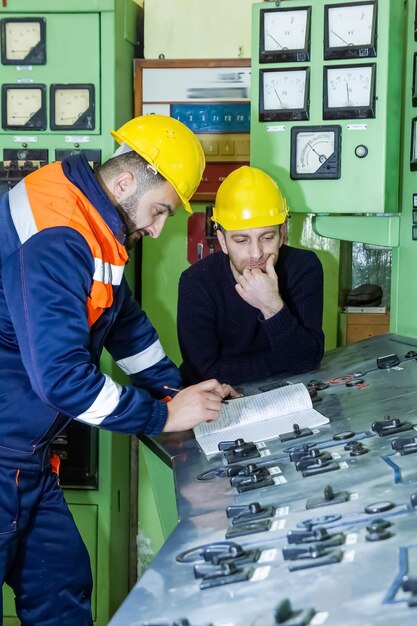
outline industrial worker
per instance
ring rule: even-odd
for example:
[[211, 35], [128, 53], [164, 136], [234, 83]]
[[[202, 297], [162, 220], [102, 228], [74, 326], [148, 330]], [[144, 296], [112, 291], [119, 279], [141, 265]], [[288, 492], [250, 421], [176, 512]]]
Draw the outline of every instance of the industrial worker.
[[[122, 145], [117, 154], [93, 172], [83, 154], [44, 166], [21, 181], [0, 200], [0, 577], [14, 589], [18, 619], [27, 626], [92, 626], [90, 601], [92, 582], [88, 555], [50, 466], [51, 442], [72, 419], [113, 431], [131, 434], [152, 434], [189, 429], [200, 422], [218, 418], [223, 397], [234, 391], [213, 379], [179, 392], [169, 401], [164, 385], [175, 389], [182, 385], [179, 371], [167, 357], [150, 322], [132, 297], [122, 272], [128, 260], [127, 249], [142, 236], [158, 237], [165, 223], [181, 203], [190, 212], [189, 201], [199, 183], [204, 169], [204, 153], [195, 135], [181, 123], [168, 117], [158, 115], [134, 118], [112, 135]], [[99, 356], [105, 346], [122, 370], [131, 376], [131, 385], [122, 386], [99, 369]]]
[[275, 181], [268, 175], [256, 167], [243, 166], [230, 173], [221, 184], [216, 195], [212, 219], [217, 225], [217, 236], [222, 250], [204, 258], [184, 271], [180, 278], [177, 317], [179, 342], [183, 360], [181, 368], [184, 378], [190, 385], [209, 377], [217, 377], [233, 385], [312, 370], [318, 365], [323, 355], [324, 337], [322, 330], [323, 290], [323, 276], [321, 264], [315, 253], [285, 245], [286, 233], [287, 205]]

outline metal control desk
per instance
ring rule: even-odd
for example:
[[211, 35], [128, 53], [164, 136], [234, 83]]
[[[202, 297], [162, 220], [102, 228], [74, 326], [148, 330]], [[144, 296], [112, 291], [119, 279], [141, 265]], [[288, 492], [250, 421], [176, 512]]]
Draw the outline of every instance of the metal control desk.
[[[267, 454], [256, 458], [242, 458], [228, 464], [222, 452], [206, 460], [190, 433], [148, 439], [148, 444], [173, 466], [180, 522], [111, 621], [109, 626], [267, 626], [279, 623], [285, 626], [329, 625], [346, 626], [416, 626], [417, 617], [417, 341], [390, 333], [327, 353], [319, 371], [286, 379], [291, 383], [317, 381], [329, 385], [319, 393], [314, 407], [331, 420], [308, 436], [281, 443], [280, 439], [266, 442]], [[270, 476], [278, 476], [285, 481], [239, 494], [227, 473], [252, 464]], [[382, 369], [377, 367], [377, 357], [397, 354], [400, 364]], [[259, 393], [257, 384], [246, 386], [246, 393]], [[235, 517], [226, 516], [226, 507], [241, 506], [228, 512]], [[238, 536], [225, 537], [232, 532], [238, 527]], [[355, 385], [360, 377], [365, 383]]]

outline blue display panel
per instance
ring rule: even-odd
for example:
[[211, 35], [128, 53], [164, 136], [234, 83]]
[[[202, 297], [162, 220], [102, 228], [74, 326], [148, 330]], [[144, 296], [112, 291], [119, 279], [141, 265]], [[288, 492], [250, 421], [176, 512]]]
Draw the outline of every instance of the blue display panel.
[[191, 129], [194, 133], [249, 133], [250, 129], [250, 102], [243, 103], [195, 103], [191, 104], [185, 103], [171, 105], [171, 116], [182, 122]]

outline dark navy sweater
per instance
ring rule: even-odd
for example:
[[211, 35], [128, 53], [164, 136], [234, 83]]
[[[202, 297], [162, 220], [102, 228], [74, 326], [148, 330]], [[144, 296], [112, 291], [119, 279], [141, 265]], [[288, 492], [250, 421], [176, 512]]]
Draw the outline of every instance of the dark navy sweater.
[[235, 385], [281, 374], [289, 375], [309, 371], [318, 365], [323, 355], [324, 337], [322, 330], [323, 286], [323, 274], [321, 264], [315, 253], [283, 245], [275, 268], [278, 278], [279, 290], [284, 303], [283, 309], [266, 321], [261, 312], [244, 301], [235, 290], [235, 281], [230, 266], [229, 257], [222, 252], [215, 253], [203, 259], [184, 271], [180, 278], [177, 317], [179, 342], [183, 359], [181, 369], [186, 385], [214, 377], [223, 382]]

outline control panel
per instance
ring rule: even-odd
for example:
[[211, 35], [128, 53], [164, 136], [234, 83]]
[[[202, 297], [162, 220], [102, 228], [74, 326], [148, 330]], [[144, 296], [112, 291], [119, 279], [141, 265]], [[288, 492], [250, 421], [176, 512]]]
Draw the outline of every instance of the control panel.
[[392, 213], [398, 211], [399, 171], [395, 164], [399, 163], [401, 128], [401, 80], [403, 59], [405, 3], [394, 0], [315, 1], [283, 0], [278, 3], [265, 2], [253, 5], [252, 36], [251, 163], [264, 169], [277, 180], [290, 202], [291, 211], [322, 213]]
[[172, 458], [180, 523], [114, 617], [110, 626], [148, 625], [159, 626], [250, 626], [339, 624], [345, 626], [388, 626], [396, 623], [409, 626], [415, 623], [417, 606], [417, 556], [415, 538], [417, 514], [416, 433], [417, 341], [395, 335], [384, 335], [327, 353], [319, 371], [283, 380], [267, 380], [241, 387], [245, 394], [262, 393], [279, 386], [303, 383], [309, 392], [314, 408], [331, 420], [329, 424], [309, 429], [293, 424], [292, 430], [266, 441], [223, 440], [214, 455], [205, 456], [190, 433], [179, 445], [178, 437], [166, 435], [151, 441], [162, 457]]

